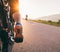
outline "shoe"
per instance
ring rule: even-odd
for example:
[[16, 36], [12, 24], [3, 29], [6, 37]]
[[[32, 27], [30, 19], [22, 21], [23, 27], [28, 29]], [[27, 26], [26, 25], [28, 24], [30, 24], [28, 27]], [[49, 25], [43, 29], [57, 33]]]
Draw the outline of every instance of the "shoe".
[[13, 45], [14, 43], [13, 38], [12, 41], [10, 37], [8, 43], [8, 44]]
[[7, 33], [9, 34], [9, 41], [8, 41], [10, 45], [13, 45], [14, 43], [14, 36], [11, 32]]
[[11, 37], [11, 41], [14, 42], [14, 39], [12, 35]]
[[22, 29], [22, 25], [19, 23], [17, 23], [14, 29], [14, 30], [16, 34], [15, 33], [15, 38], [14, 38], [16, 43], [22, 43], [23, 41]]
[[[21, 23], [16, 23], [15, 27], [14, 27], [14, 31], [16, 34], [17, 32], [22, 33], [22, 26]], [[20, 32], [19, 32], [20, 31]]]

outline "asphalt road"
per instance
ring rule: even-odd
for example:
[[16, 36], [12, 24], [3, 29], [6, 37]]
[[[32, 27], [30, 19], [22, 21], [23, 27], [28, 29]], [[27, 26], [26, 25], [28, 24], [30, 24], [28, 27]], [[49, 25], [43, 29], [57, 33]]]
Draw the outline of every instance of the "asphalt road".
[[[37, 22], [25, 21], [25, 20], [22, 20], [22, 26], [23, 26], [23, 36], [24, 36], [24, 40], [23, 43], [14, 43], [14, 45], [13, 46], [10, 46], [10, 48], [9, 48], [9, 52], [60, 52], [60, 27], [52, 26], [51, 25], [42, 24], [42, 23], [36, 23]], [[13, 50], [11, 51], [11, 49]], [[13, 48], [12, 48], [13, 47]]]

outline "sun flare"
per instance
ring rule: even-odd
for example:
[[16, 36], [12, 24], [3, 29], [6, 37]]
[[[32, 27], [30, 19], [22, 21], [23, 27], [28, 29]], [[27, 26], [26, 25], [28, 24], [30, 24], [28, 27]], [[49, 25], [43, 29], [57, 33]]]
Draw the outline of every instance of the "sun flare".
[[22, 1], [24, 0], [19, 0], [19, 11], [23, 19], [24, 17], [25, 19], [26, 14], [29, 14], [27, 4], [28, 3], [27, 0]]
[[19, 10], [22, 17], [23, 18], [25, 18], [27, 13], [28, 17], [28, 18], [32, 19], [36, 19], [36, 18], [50, 15], [55, 14], [59, 14], [60, 13], [60, 9], [59, 5], [60, 7], [59, 3], [60, 1], [58, 0], [55, 1], [49, 0], [49, 3], [47, 0], [44, 2], [41, 0], [19, 0]]

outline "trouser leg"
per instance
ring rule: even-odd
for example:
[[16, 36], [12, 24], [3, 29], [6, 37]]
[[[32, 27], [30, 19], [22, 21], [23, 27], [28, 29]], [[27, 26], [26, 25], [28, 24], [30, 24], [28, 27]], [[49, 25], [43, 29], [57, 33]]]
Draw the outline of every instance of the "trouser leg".
[[10, 20], [8, 28], [9, 29], [8, 33], [9, 31], [11, 41], [15, 42], [14, 41], [14, 29], [13, 31], [14, 26], [13, 22], [12, 15], [10, 15], [11, 20], [10, 18], [9, 22]]
[[8, 52], [8, 43], [4, 42], [2, 44], [2, 52]]
[[1, 35], [2, 47], [2, 52], [8, 52], [8, 32], [4, 30], [1, 30], [0, 35]]

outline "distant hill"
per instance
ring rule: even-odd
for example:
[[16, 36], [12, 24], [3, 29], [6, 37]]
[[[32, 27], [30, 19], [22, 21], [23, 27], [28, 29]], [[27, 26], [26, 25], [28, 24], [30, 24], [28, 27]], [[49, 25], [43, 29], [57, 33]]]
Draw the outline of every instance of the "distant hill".
[[58, 22], [56, 21], [60, 20], [60, 14], [54, 14], [56, 15], [51, 15], [42, 17], [38, 17], [37, 20], [46, 20], [46, 21], [50, 20], [54, 22]]

